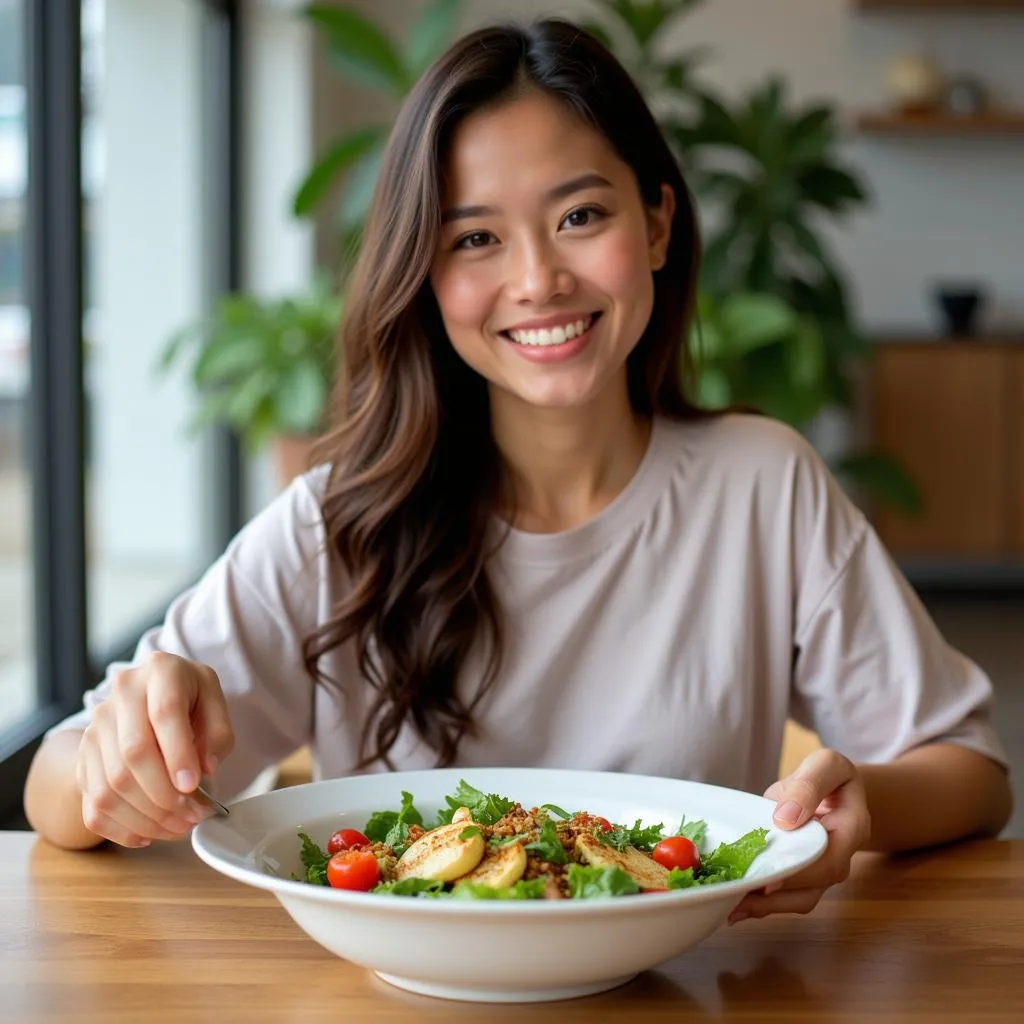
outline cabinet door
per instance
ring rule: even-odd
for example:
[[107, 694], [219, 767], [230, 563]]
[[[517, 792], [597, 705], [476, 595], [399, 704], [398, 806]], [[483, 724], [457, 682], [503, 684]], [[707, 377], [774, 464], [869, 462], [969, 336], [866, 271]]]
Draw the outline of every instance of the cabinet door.
[[1024, 555], [1024, 351], [1018, 350], [1012, 353], [1012, 370], [1010, 376], [1010, 394], [1007, 412], [1010, 421], [1008, 463], [1009, 486], [1011, 490], [1010, 527], [1012, 553], [1018, 559]]
[[879, 445], [901, 459], [923, 492], [925, 511], [922, 518], [911, 518], [887, 509], [879, 509], [875, 517], [877, 529], [891, 551], [899, 556], [999, 557], [1010, 548], [1011, 483], [1009, 476], [1010, 437], [1008, 408], [1013, 392], [1017, 359], [1012, 351], [991, 346], [926, 344], [881, 344], [875, 359], [873, 397], [874, 434]]

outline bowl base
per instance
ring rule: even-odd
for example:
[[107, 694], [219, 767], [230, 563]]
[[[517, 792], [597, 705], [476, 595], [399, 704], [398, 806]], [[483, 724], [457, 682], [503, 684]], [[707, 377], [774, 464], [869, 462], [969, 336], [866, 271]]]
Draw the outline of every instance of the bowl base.
[[625, 985], [636, 977], [636, 973], [581, 985], [535, 989], [526, 988], [509, 990], [499, 989], [485, 989], [431, 982], [419, 979], [408, 978], [375, 971], [378, 978], [393, 986], [420, 995], [451, 1000], [486, 1003], [533, 1003], [566, 1000], [584, 997], [607, 991]]

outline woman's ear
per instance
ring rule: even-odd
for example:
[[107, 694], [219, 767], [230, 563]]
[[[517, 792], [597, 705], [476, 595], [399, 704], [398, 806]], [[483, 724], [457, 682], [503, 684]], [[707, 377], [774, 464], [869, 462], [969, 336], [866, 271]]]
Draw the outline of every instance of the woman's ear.
[[675, 193], [669, 184], [663, 183], [661, 187], [661, 202], [659, 206], [648, 208], [649, 228], [649, 252], [651, 268], [655, 271], [659, 270], [666, 264], [668, 247], [671, 239], [671, 229], [676, 207]]

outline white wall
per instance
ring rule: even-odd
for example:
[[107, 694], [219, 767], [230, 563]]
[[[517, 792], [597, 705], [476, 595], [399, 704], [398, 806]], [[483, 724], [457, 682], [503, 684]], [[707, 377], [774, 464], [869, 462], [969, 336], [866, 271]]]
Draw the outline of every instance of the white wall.
[[[982, 278], [994, 295], [981, 326], [998, 330], [1024, 327], [1024, 139], [881, 140], [850, 137], [845, 153], [866, 178], [874, 197], [872, 208], [835, 234], [836, 252], [847, 269], [868, 330], [926, 332], [937, 326], [926, 293], [933, 277]], [[1024, 103], [1024, 15], [857, 15], [848, 0], [707, 0], [699, 9], [679, 20], [672, 40], [682, 48], [709, 44], [718, 54], [705, 67], [705, 77], [732, 96], [776, 71], [786, 76], [796, 100], [831, 99], [847, 114], [884, 103], [884, 72], [889, 57], [898, 51], [927, 49], [948, 72], [981, 71], [1006, 102]], [[317, 137], [320, 141], [380, 109], [379, 99], [359, 93], [322, 69], [318, 72]], [[583, 0], [517, 0], [467, 0], [466, 29], [496, 17], [552, 13], [591, 18], [598, 6]], [[392, 27], [406, 25], [416, 7], [407, 0], [355, 0], [355, 5]], [[330, 251], [326, 236], [319, 245], [322, 256]]]

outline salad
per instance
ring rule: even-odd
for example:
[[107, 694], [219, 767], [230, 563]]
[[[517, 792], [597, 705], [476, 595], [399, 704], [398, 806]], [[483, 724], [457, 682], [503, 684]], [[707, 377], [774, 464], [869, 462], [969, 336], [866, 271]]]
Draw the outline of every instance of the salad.
[[410, 793], [402, 791], [400, 809], [374, 812], [361, 831], [347, 828], [333, 833], [324, 851], [303, 831], [298, 832], [305, 878], [291, 877], [315, 885], [394, 896], [460, 899], [573, 899], [631, 895], [706, 885], [742, 878], [767, 844], [767, 829], [757, 828], [710, 851], [705, 846], [706, 822], [682, 820], [676, 832], [666, 833], [663, 825], [618, 824], [586, 811], [568, 811], [549, 803], [529, 810], [509, 798], [479, 791], [463, 780], [433, 821], [426, 824]]

